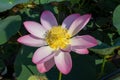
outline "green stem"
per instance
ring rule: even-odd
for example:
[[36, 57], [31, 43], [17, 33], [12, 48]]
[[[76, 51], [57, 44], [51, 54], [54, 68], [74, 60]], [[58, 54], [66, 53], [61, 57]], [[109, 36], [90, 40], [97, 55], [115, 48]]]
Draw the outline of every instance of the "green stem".
[[105, 68], [105, 64], [107, 60], [106, 59], [107, 56], [104, 56], [101, 68], [101, 71], [98, 77], [99, 80], [102, 76], [103, 76]]
[[98, 79], [101, 78], [104, 73], [105, 66], [106, 60], [106, 56], [104, 56], [101, 68], [100, 76], [99, 74]]
[[62, 80], [62, 74], [63, 73], [59, 72], [59, 76], [58, 80]]
[[79, 10], [82, 6], [83, 8], [83, 6], [85, 2], [85, 0], [82, 0], [82, 2], [83, 3], [79, 4]]
[[3, 46], [0, 46], [1, 53], [4, 54], [5, 52], [3, 48]]
[[16, 32], [20, 35], [18, 36], [22, 36], [21, 32], [19, 31]]
[[106, 60], [106, 55], [103, 60], [102, 66], [101, 69], [101, 76], [104, 72]]

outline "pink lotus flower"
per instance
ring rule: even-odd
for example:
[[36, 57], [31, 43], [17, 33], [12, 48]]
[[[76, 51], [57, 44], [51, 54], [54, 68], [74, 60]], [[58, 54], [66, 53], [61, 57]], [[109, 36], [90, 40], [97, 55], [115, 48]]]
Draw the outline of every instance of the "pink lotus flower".
[[72, 67], [72, 62], [70, 54], [70, 51], [73, 51], [79, 54], [88, 54], [88, 49], [86, 49], [97, 45], [97, 43], [96, 39], [89, 35], [77, 36], [75, 36], [80, 30], [84, 28], [84, 27], [88, 22], [90, 20], [91, 16], [90, 14], [86, 14], [81, 16], [78, 14], [73, 14], [69, 16], [63, 21], [62, 25], [58, 25], [58, 24], [55, 17], [54, 16], [50, 11], [44, 11], [41, 15], [41, 16], [40, 20], [41, 24], [33, 21], [25, 21], [24, 24], [25, 27], [30, 34], [24, 36], [19, 38], [18, 41], [19, 42], [25, 45], [31, 46], [34, 47], [39, 47], [35, 52], [32, 59], [32, 62], [35, 63], [39, 72], [43, 73], [49, 71], [56, 63], [56, 65], [60, 72], [61, 72], [64, 74], [68, 74], [70, 71]]

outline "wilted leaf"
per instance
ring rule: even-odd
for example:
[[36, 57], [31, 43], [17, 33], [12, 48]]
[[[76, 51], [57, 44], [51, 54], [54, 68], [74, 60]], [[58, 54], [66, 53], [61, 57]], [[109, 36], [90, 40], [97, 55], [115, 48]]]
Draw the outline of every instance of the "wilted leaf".
[[114, 53], [114, 50], [118, 48], [120, 46], [114, 46], [116, 47], [112, 47], [100, 49], [91, 48], [90, 50], [100, 55], [110, 55]]

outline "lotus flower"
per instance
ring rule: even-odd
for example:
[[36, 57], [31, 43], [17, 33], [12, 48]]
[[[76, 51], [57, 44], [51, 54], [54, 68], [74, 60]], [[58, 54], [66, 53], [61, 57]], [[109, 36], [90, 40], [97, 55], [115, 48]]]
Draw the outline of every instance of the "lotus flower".
[[57, 21], [54, 15], [49, 11], [44, 11], [41, 15], [40, 20], [41, 24], [37, 22], [31, 21], [26, 21], [25, 20], [24, 25], [26, 29], [30, 34], [20, 37], [17, 41], [25, 45], [34, 47], [38, 47], [38, 48], [35, 52], [32, 58], [32, 62], [36, 64], [37, 68], [40, 73], [44, 73], [48, 71], [56, 64], [56, 66], [60, 72], [64, 74], [68, 74], [71, 70], [72, 66], [72, 61], [71, 57], [70, 52], [73, 51], [79, 54], [88, 54], [88, 48], [92, 47], [97, 45], [97, 43], [96, 39], [89, 35], [81, 35], [83, 36], [75, 35], [82, 29], [83, 29], [90, 19], [91, 17], [91, 15], [89, 14], [82, 15], [82, 16], [78, 14], [72, 14], [65, 18], [65, 19], [62, 24], [63, 25], [58, 25]]

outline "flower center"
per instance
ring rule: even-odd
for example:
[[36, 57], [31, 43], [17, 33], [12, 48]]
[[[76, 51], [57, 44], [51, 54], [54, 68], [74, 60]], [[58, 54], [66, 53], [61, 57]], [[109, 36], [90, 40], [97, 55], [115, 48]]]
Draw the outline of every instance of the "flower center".
[[45, 38], [48, 45], [52, 48], [56, 50], [58, 49], [62, 49], [66, 48], [69, 43], [70, 35], [69, 33], [68, 35], [68, 32], [66, 28], [62, 28], [61, 26], [56, 26], [52, 27], [47, 33], [46, 36], [46, 38]]

